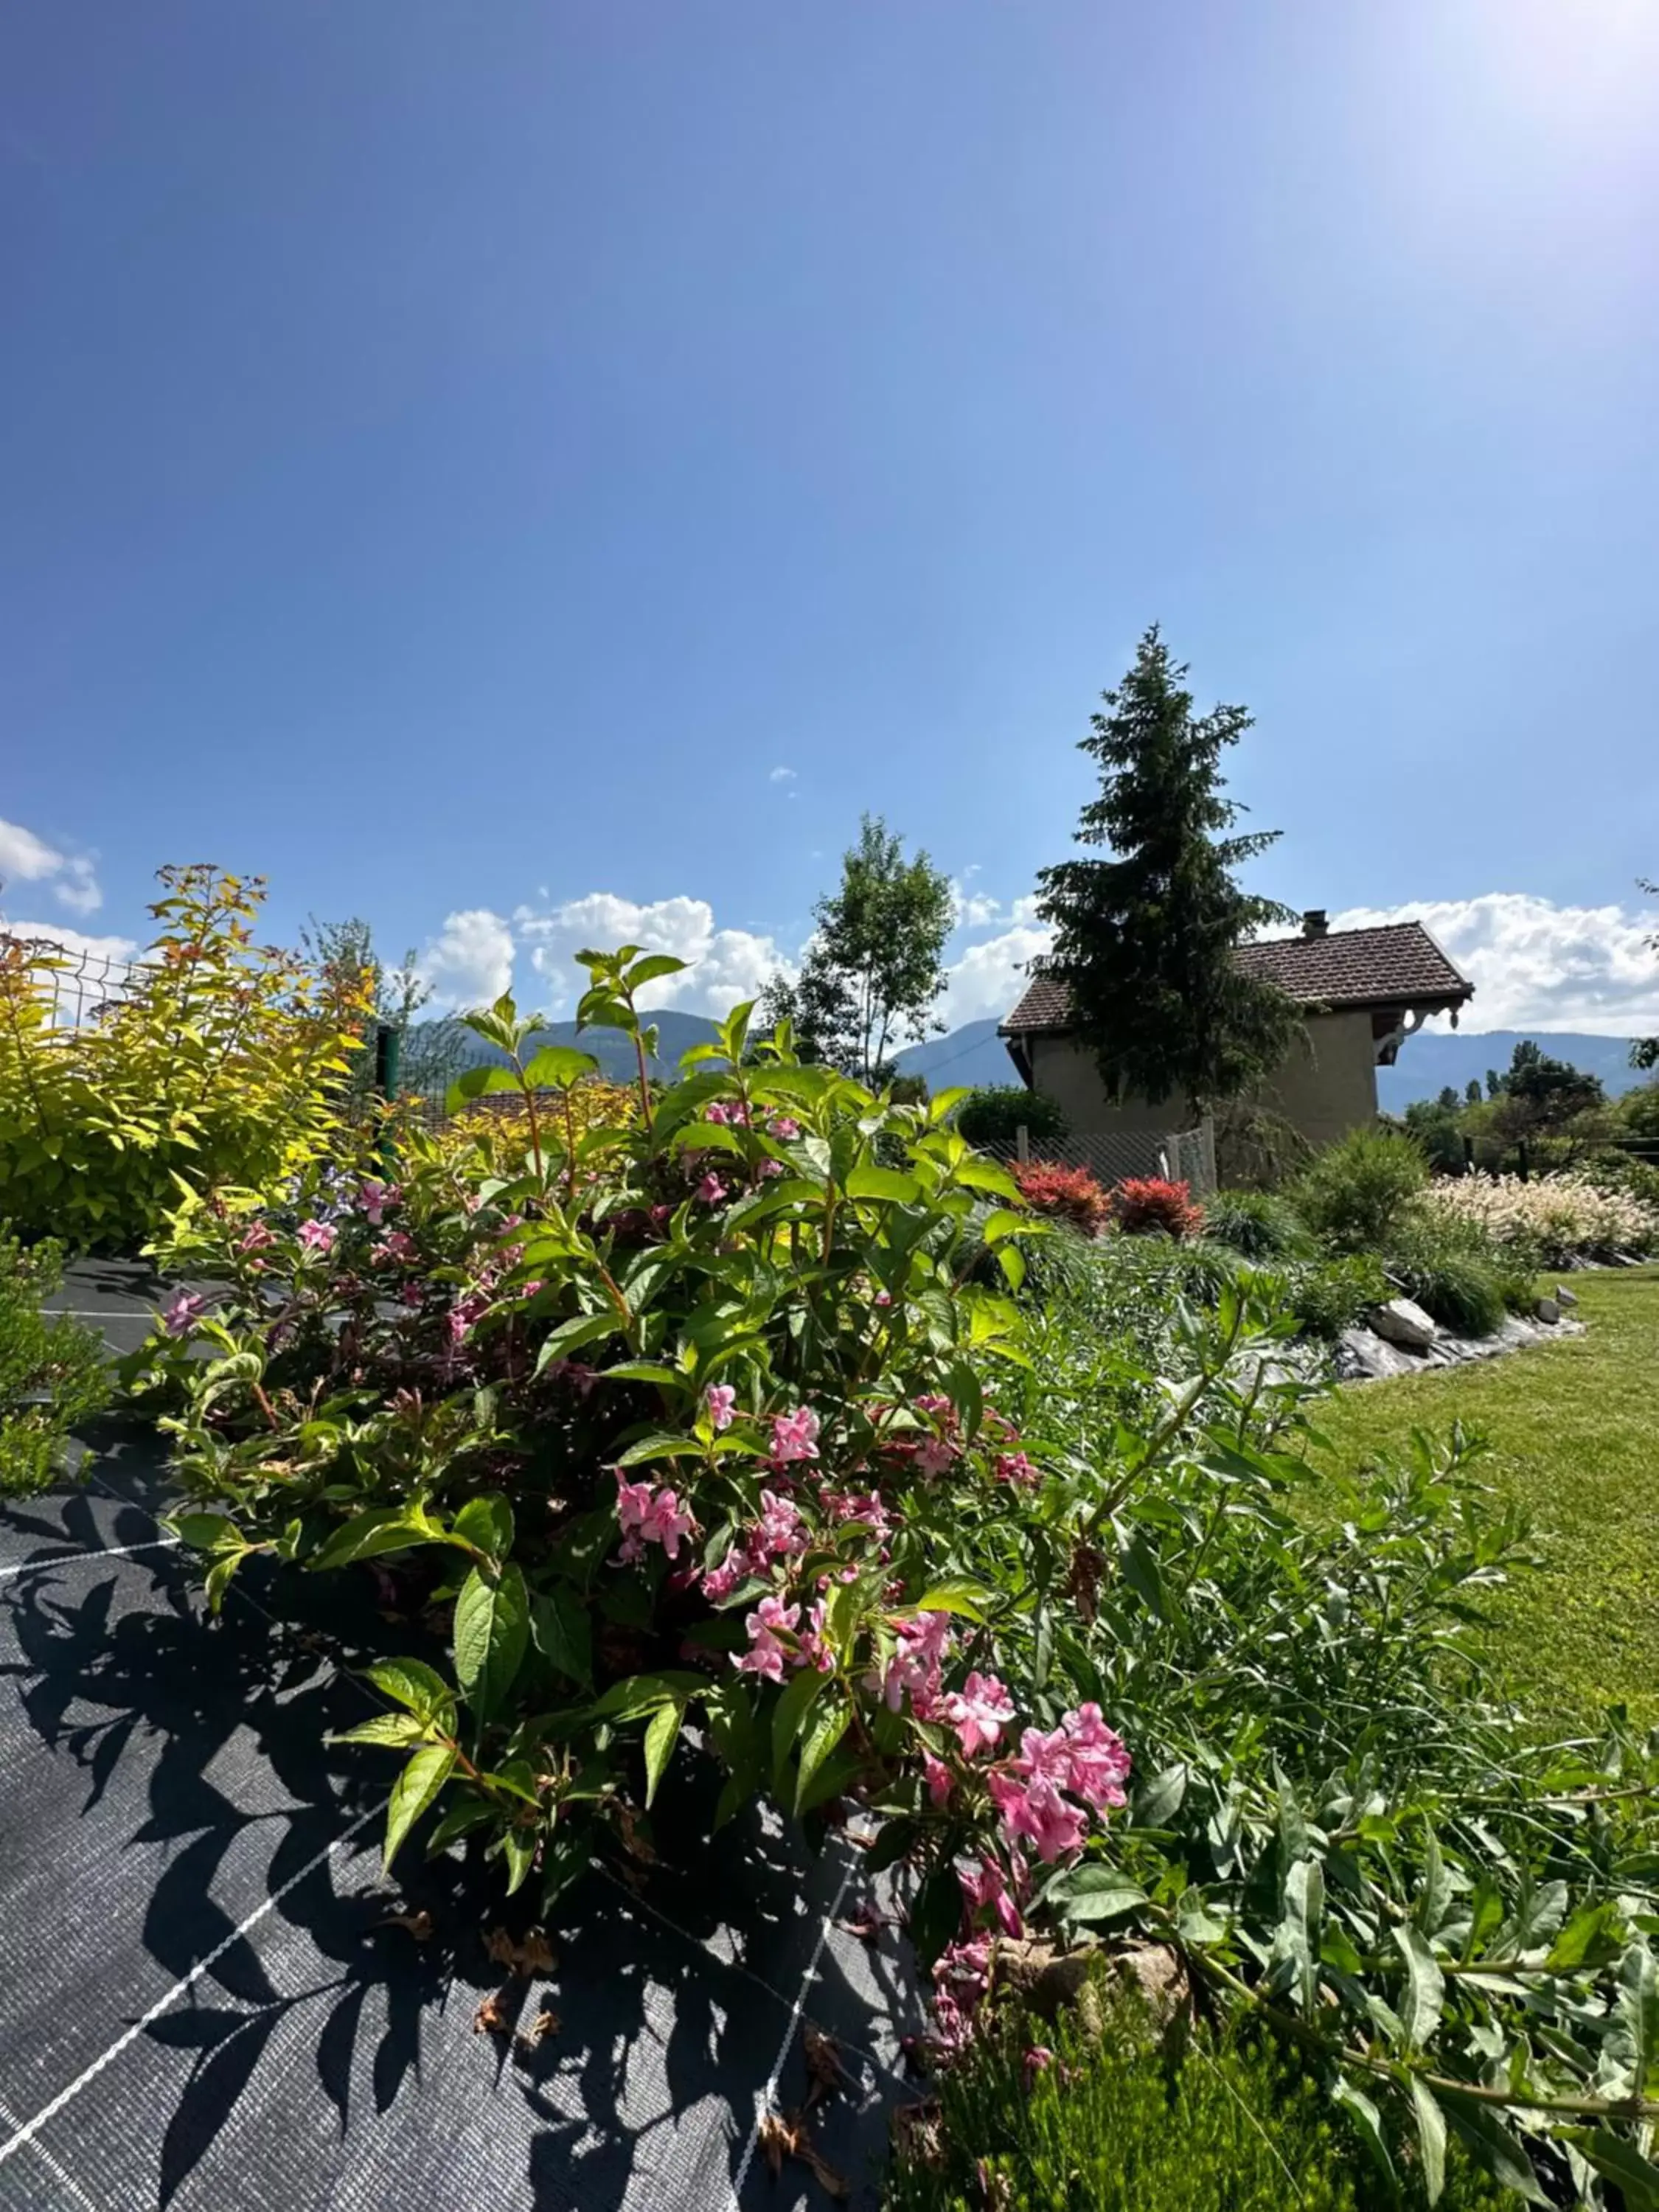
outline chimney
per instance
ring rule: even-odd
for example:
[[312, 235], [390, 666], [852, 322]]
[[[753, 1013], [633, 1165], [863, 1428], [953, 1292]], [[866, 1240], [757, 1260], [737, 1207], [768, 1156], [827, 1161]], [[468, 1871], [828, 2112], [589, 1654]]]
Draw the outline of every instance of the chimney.
[[1305, 939], [1324, 938], [1329, 930], [1327, 909], [1310, 909], [1305, 911], [1303, 917], [1303, 934]]

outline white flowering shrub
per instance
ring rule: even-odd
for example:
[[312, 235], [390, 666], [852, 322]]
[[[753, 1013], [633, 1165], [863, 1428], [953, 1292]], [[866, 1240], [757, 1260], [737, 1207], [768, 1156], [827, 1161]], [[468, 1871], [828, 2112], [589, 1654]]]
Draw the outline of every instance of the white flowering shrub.
[[1511, 1176], [1437, 1180], [1421, 1201], [1433, 1217], [1479, 1228], [1499, 1247], [1536, 1266], [1559, 1266], [1575, 1257], [1659, 1252], [1659, 1211], [1626, 1191], [1600, 1188], [1579, 1173], [1564, 1173], [1528, 1181]]

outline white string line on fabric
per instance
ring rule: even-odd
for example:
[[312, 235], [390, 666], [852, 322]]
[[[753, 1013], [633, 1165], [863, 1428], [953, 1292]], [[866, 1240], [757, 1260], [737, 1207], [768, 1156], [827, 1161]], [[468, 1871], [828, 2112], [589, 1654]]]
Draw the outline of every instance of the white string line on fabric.
[[181, 1540], [177, 1537], [168, 1535], [132, 1545], [101, 1547], [82, 1552], [59, 1553], [0, 1568], [0, 1581], [21, 1574], [44, 1571], [53, 1567], [110, 1557], [126, 1556], [157, 1548], [176, 1548]]
[[[70, 2200], [84, 2212], [100, 2212], [100, 2209], [86, 2193], [74, 2178], [42, 2144], [37, 2142], [31, 2145], [33, 2156], [43, 2165], [65, 2194], [65, 2203]], [[20, 2125], [9, 2106], [0, 2101], [0, 2119], [8, 2128], [15, 2129]]]
[[290, 1891], [347, 1846], [360, 1829], [385, 1813], [389, 1801], [388, 1797], [362, 1811], [341, 1834], [323, 1848], [274, 1891], [135, 2021], [120, 2036], [4, 2143], [0, 2145], [0, 2165], [29, 2142], [127, 2048], [181, 1997], [188, 1994], [210, 1969], [281, 1902]]
[[839, 1915], [854, 1871], [851, 1861], [845, 1869], [834, 1901], [821, 1925], [814, 1949], [806, 1967], [774, 2064], [763, 2089], [757, 2094], [755, 2120], [731, 2190], [728, 2212], [739, 2212], [741, 2194], [758, 2146], [762, 2129], [775, 2104], [778, 2085], [804, 2010], [808, 1990], [815, 1979], [818, 1964], [827, 1943], [830, 1926]]
[[[696, 1936], [645, 1896], [633, 1890], [611, 1868], [597, 1863], [592, 1870], [622, 1893], [634, 1907], [645, 1911], [694, 1949], [708, 1956], [720, 1968], [747, 1980], [772, 1997], [781, 2007], [787, 2008], [791, 2002], [783, 1991], [752, 1968], [735, 1960], [724, 1958], [707, 1942]], [[905, 2084], [904, 2075], [874, 2052], [842, 2033], [834, 2038], [842, 2048], [868, 2063], [878, 2074], [884, 2074], [896, 2082]], [[845, 1879], [830, 1919], [836, 1919], [847, 1885]], [[855, 1862], [846, 1869], [849, 1879]]]

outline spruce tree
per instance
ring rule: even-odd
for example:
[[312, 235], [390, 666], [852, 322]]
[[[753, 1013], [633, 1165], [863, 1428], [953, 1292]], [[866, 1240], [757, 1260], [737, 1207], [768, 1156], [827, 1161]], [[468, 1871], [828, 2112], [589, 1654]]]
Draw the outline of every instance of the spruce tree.
[[1228, 835], [1242, 810], [1225, 797], [1219, 759], [1253, 723], [1243, 708], [1226, 705], [1195, 717], [1185, 665], [1175, 665], [1155, 623], [1140, 641], [1134, 664], [1117, 690], [1108, 691], [1080, 747], [1101, 765], [1101, 793], [1083, 809], [1075, 842], [1109, 849], [1111, 858], [1074, 858], [1039, 872], [1039, 912], [1056, 933], [1042, 969], [1068, 987], [1078, 1040], [1095, 1055], [1110, 1098], [1177, 1099], [1194, 1117], [1256, 1087], [1279, 1065], [1297, 1033], [1300, 1017], [1295, 1002], [1276, 987], [1248, 973], [1234, 957], [1240, 943], [1265, 927], [1296, 919], [1288, 908], [1242, 890], [1234, 872], [1275, 842], [1278, 832]]

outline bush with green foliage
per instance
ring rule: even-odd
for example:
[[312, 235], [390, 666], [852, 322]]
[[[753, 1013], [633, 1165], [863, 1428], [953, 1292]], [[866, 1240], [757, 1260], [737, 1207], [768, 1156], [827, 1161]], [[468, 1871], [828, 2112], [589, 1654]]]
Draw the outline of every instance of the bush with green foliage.
[[1384, 1250], [1390, 1245], [1427, 1185], [1429, 1170], [1422, 1152], [1409, 1138], [1394, 1132], [1363, 1127], [1354, 1129], [1319, 1153], [1288, 1194], [1297, 1212], [1310, 1228], [1341, 1251]]
[[1396, 1294], [1378, 1257], [1375, 1254], [1355, 1254], [1292, 1263], [1285, 1268], [1286, 1304], [1303, 1334], [1330, 1342], [1362, 1321], [1367, 1310]]
[[[1158, 2033], [1143, 2002], [1097, 1972], [1079, 2006], [1047, 2022], [1008, 2004], [961, 2064], [942, 2077], [936, 2102], [906, 2112], [897, 2130], [898, 2151], [884, 2197], [885, 2212], [1361, 2212], [1376, 2203], [1376, 2171], [1358, 2131], [1286, 2048], [1261, 2037], [1217, 2038], [1206, 2028]], [[1439, 2203], [1443, 2212], [1482, 2212], [1507, 2201], [1461, 2156], [1454, 2157]], [[1408, 2174], [1399, 2212], [1416, 2212], [1427, 2203], [1419, 2179]]]
[[0, 1495], [27, 1494], [46, 1487], [64, 1468], [66, 1440], [77, 1427], [104, 1408], [112, 1389], [101, 1340], [70, 1316], [42, 1315], [41, 1302], [62, 1285], [63, 1247], [49, 1239], [26, 1249], [0, 1222]]
[[[724, 1771], [720, 1819], [763, 1796], [820, 1829], [860, 1802], [884, 1824], [867, 1863], [909, 1869], [912, 1938], [937, 1977], [936, 2043], [951, 2054], [969, 2045], [996, 1928], [1144, 1937], [1176, 1947], [1208, 2017], [1252, 2019], [1301, 2045], [1379, 2159], [1438, 2180], [1449, 2129], [1498, 2173], [1534, 2189], [1534, 2161], [1598, 2203], [1596, 2174], [1650, 2175], [1643, 2130], [1659, 2113], [1654, 1929], [1659, 1927], [1658, 1757], [1615, 1718], [1599, 1743], [1539, 1744], [1484, 1681], [1475, 1608], [1524, 1551], [1525, 1525], [1481, 1497], [1465, 1445], [1419, 1444], [1316, 1527], [1297, 1510], [1305, 1385], [1273, 1361], [1292, 1328], [1273, 1282], [1213, 1246], [1230, 1277], [1210, 1308], [1176, 1299], [1158, 1369], [1103, 1373], [1097, 1334], [1038, 1327], [969, 1272], [988, 1243], [1018, 1291], [1025, 1221], [1002, 1174], [943, 1124], [953, 1101], [898, 1109], [784, 1050], [746, 1064], [744, 1009], [623, 1132], [570, 1132], [558, 1100], [590, 1067], [579, 1051], [517, 1058], [526, 1029], [506, 1002], [474, 1021], [510, 1061], [465, 1079], [522, 1091], [527, 1154], [505, 1176], [411, 1140], [396, 1182], [303, 1182], [283, 1207], [201, 1203], [182, 1224], [177, 1258], [219, 1283], [210, 1304], [179, 1299], [143, 1368], [179, 1395], [171, 1426], [191, 1508], [177, 1519], [218, 1595], [252, 1553], [326, 1574], [373, 1560], [434, 1639], [371, 1672], [389, 1707], [354, 1735], [400, 1757], [387, 1832], [393, 1850], [429, 1809], [432, 1849], [465, 1838], [546, 1901], [597, 1856], [634, 1864], [671, 1762], [712, 1758]], [[590, 958], [581, 1019], [641, 1034], [635, 992], [679, 965], [628, 951]], [[1188, 1266], [1199, 1248], [1144, 1240]], [[366, 1621], [383, 1601], [357, 1576]]]
[[954, 1125], [969, 1141], [976, 1145], [1012, 1145], [1017, 1139], [1019, 1129], [1024, 1127], [1033, 1144], [1061, 1140], [1070, 1133], [1067, 1117], [1057, 1101], [1042, 1092], [1014, 1085], [984, 1086], [969, 1091], [953, 1115]]
[[1223, 1190], [1204, 1202], [1205, 1235], [1251, 1261], [1269, 1261], [1310, 1257], [1315, 1242], [1289, 1200], [1279, 1194], [1251, 1189]]
[[319, 1159], [340, 1134], [340, 1107], [368, 1005], [367, 984], [252, 940], [264, 887], [202, 866], [161, 870], [165, 895], [150, 910], [162, 927], [120, 994], [83, 1025], [67, 1030], [53, 1024], [52, 978], [66, 957], [54, 945], [0, 940], [0, 1211], [26, 1238], [55, 1234], [74, 1249], [133, 1249], [159, 1230], [185, 1187], [199, 1193], [229, 1185], [269, 1189], [306, 1162]]

